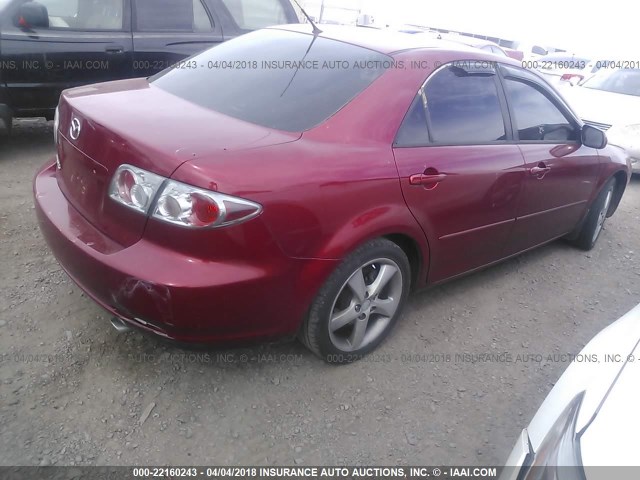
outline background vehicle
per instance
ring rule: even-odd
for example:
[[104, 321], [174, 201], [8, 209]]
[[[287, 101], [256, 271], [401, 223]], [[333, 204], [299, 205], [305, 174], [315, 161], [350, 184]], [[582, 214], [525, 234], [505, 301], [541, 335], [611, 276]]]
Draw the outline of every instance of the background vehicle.
[[548, 47], [545, 47], [528, 42], [524, 41], [519, 41], [521, 42], [516, 42], [516, 48], [523, 53], [524, 58], [522, 60], [528, 61], [536, 59], [549, 54], [550, 53]]
[[[496, 63], [494, 55], [437, 41], [429, 48], [416, 36], [358, 28], [322, 26], [323, 34], [313, 34], [308, 25], [262, 29], [209, 50], [189, 60], [197, 65], [242, 60], [256, 67], [237, 69], [167, 69], [154, 77], [109, 83], [66, 91], [61, 97], [56, 132], [57, 158], [37, 174], [34, 187], [37, 214], [45, 237], [63, 267], [88, 294], [118, 318], [117, 325], [132, 325], [177, 341], [224, 342], [298, 334], [313, 352], [332, 363], [355, 361], [381, 343], [397, 321], [410, 290], [449, 280], [564, 236], [585, 250], [594, 247], [606, 218], [614, 213], [629, 180], [628, 166], [615, 150], [607, 149], [605, 133], [580, 121], [547, 82], [508, 59]], [[337, 61], [352, 68], [303, 68], [296, 62]], [[426, 68], [392, 68], [395, 62], [426, 64]]]
[[558, 85], [565, 83], [575, 85], [598, 70], [599, 66], [598, 62], [587, 58], [563, 53], [555, 53], [539, 57], [532, 60], [534, 66], [551, 84]]
[[512, 58], [516, 60], [523, 60], [523, 53], [513, 49], [504, 48], [494, 42], [487, 40], [461, 35], [452, 36], [451, 34], [443, 37], [445, 39], [457, 42], [497, 55]]
[[632, 168], [635, 173], [640, 173], [640, 69], [620, 69], [602, 68], [599, 72], [586, 80], [578, 86], [563, 89], [563, 94], [585, 122], [606, 131], [610, 143], [619, 146], [625, 150], [631, 159]]
[[518, 60], [523, 60], [523, 53], [516, 50], [503, 48], [496, 43], [491, 41], [463, 35], [444, 34], [432, 32], [424, 32], [420, 33], [416, 32], [407, 32], [418, 36], [422, 35], [427, 37], [434, 38], [457, 43], [479, 49], [485, 52], [504, 57], [508, 57]]
[[0, 118], [10, 128], [12, 117], [27, 117], [42, 116], [52, 120], [61, 91], [68, 88], [99, 82], [152, 75], [191, 55], [246, 32], [275, 24], [296, 23], [299, 19], [288, 0], [263, 0], [259, 2], [247, 0], [15, 0], [2, 0], [0, 4]]
[[[544, 478], [602, 478], [602, 469], [589, 470], [582, 467], [639, 466], [639, 461], [633, 435], [640, 427], [640, 421], [635, 400], [640, 379], [640, 305], [593, 338], [570, 365], [548, 395], [527, 428], [523, 431], [506, 463], [507, 467], [501, 479], [506, 480]], [[619, 469], [616, 478], [629, 479], [638, 477], [632, 470]]]

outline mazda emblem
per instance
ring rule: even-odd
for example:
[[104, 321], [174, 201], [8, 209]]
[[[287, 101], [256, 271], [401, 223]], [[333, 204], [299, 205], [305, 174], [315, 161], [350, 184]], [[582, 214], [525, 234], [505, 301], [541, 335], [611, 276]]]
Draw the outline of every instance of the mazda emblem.
[[71, 122], [70, 131], [70, 135], [73, 140], [77, 140], [80, 134], [81, 130], [81, 124], [79, 119], [75, 117], [74, 117]]

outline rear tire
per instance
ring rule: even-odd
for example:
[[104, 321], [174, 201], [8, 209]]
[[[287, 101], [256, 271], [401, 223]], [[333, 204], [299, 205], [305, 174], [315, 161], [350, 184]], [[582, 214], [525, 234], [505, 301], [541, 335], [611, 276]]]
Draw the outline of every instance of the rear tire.
[[[0, 125], [4, 124], [4, 128], [7, 137], [11, 137], [12, 135], [13, 119], [10, 115], [9, 117], [0, 119], [1, 122]], [[0, 133], [2, 129], [0, 127]]]
[[604, 186], [593, 203], [591, 207], [577, 239], [573, 242], [577, 247], [587, 251], [593, 249], [604, 227], [605, 222], [615, 194], [616, 180], [612, 177]]
[[375, 239], [362, 245], [347, 257], [326, 281], [311, 306], [309, 314], [302, 327], [299, 336], [301, 341], [314, 353], [328, 363], [343, 364], [355, 361], [372, 351], [386, 338], [401, 314], [410, 289], [411, 278], [409, 261], [403, 250], [393, 242], [385, 239]]

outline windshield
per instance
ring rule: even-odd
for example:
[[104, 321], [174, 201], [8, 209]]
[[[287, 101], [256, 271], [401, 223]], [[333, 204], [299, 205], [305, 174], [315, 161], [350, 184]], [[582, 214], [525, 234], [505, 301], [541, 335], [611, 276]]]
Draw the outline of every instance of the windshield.
[[191, 102], [236, 118], [271, 128], [295, 132], [307, 130], [321, 123], [334, 114], [368, 86], [393, 64], [393, 60], [386, 55], [353, 45], [319, 37], [273, 29], [257, 31], [224, 43], [158, 74], [149, 80], [153, 85]]
[[640, 70], [636, 69], [629, 69], [615, 70], [605, 69], [600, 71], [588, 79], [583, 84], [584, 87], [593, 89], [634, 96], [640, 96]]

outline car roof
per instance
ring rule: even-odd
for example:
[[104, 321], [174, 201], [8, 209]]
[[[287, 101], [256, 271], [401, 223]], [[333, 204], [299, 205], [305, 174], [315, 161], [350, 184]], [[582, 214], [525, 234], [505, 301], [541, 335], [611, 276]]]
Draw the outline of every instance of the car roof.
[[501, 48], [498, 44], [489, 40], [472, 37], [464, 35], [441, 34], [442, 40], [445, 40], [453, 42], [460, 43], [470, 46], [478, 48], [486, 46], [495, 46]]
[[[323, 32], [319, 34], [320, 37], [344, 42], [355, 45], [389, 55], [400, 52], [417, 49], [431, 49], [462, 51], [467, 51], [471, 53], [478, 53], [477, 49], [460, 43], [434, 38], [428, 35], [412, 34], [390, 30], [381, 30], [373, 28], [367, 28], [352, 26], [319, 24], [318, 28]], [[313, 36], [313, 27], [309, 24], [288, 24], [269, 27], [269, 29], [285, 30]]]

